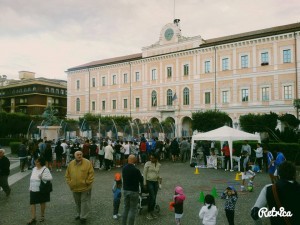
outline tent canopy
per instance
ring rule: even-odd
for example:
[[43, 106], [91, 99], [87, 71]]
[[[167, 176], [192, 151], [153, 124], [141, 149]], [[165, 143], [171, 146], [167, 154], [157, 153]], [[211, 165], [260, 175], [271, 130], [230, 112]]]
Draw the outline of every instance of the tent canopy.
[[259, 134], [256, 135], [235, 129], [232, 128], [227, 126], [224, 126], [208, 132], [203, 133], [199, 133], [195, 135], [192, 136], [191, 151], [191, 159], [193, 155], [194, 143], [194, 142], [198, 140], [202, 140], [221, 141], [227, 141], [229, 145], [230, 151], [231, 165], [231, 169], [233, 164], [232, 159], [232, 143], [233, 141], [244, 140], [257, 140], [259, 143], [261, 141]]

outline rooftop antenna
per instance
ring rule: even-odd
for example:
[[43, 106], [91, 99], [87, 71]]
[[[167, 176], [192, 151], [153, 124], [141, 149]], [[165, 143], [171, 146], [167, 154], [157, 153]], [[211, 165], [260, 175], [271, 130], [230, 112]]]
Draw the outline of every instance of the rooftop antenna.
[[175, 22], [175, 8], [176, 0], [174, 0], [174, 7], [173, 18]]
[[176, 19], [175, 14], [175, 12], [176, 0], [174, 0], [174, 13], [173, 22], [176, 26], [180, 27], [179, 26], [180, 19]]

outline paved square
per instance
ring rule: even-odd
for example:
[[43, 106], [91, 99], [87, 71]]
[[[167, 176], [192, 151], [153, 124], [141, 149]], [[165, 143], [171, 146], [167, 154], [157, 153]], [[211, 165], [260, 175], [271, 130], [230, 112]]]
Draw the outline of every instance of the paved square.
[[[225, 172], [224, 170], [206, 169], [199, 169], [199, 175], [194, 174], [195, 169], [190, 167], [188, 163], [174, 163], [167, 161], [162, 161], [161, 174], [163, 178], [162, 189], [158, 191], [157, 202], [161, 209], [159, 218], [151, 221], [146, 219], [147, 210], [145, 206], [142, 215], [138, 215], [136, 219], [136, 225], [160, 224], [167, 225], [175, 224], [174, 219], [174, 213], [169, 210], [169, 203], [172, 199], [174, 189], [176, 185], [181, 185], [184, 189], [185, 193], [187, 197], [184, 203], [184, 215], [182, 220], [182, 224], [187, 225], [197, 225], [201, 224], [198, 214], [202, 204], [198, 202], [201, 190], [206, 194], [210, 193], [215, 186], [219, 197], [228, 185], [234, 185], [239, 191], [240, 181], [235, 181], [236, 172]], [[115, 172], [120, 172], [122, 168], [115, 168], [111, 172], [95, 170], [95, 180], [92, 192], [92, 209], [87, 224], [98, 225], [121, 224], [121, 219], [117, 220], [113, 220], [112, 215], [113, 206], [112, 201], [113, 198], [111, 190]], [[65, 170], [61, 172], [52, 171], [54, 179], [53, 182], [54, 190], [51, 195], [51, 202], [47, 204], [44, 225], [49, 225], [80, 224], [74, 220], [75, 212], [75, 206], [71, 192], [65, 182], [64, 178]], [[0, 225], [20, 225], [25, 224], [30, 218], [29, 195], [29, 175], [12, 185], [12, 192], [10, 197], [6, 198], [3, 192], [0, 192], [0, 206], [1, 210]], [[239, 198], [236, 205], [235, 218], [236, 224], [251, 225], [254, 223], [250, 216], [250, 210], [254, 203], [262, 187], [270, 182], [268, 175], [264, 173], [257, 175], [254, 181], [254, 192], [238, 192]], [[224, 200], [217, 198], [216, 202], [219, 212], [217, 223], [222, 225], [228, 224], [224, 212]], [[142, 171], [144, 166], [138, 165], [138, 168]], [[123, 208], [123, 201], [120, 208], [121, 212]], [[38, 209], [36, 214], [39, 215], [39, 206]]]

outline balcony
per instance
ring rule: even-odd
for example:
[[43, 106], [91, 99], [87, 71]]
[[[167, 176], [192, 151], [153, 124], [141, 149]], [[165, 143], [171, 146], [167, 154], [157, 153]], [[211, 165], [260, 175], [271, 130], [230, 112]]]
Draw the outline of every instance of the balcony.
[[179, 107], [178, 105], [174, 106], [176, 105], [162, 105], [157, 107], [157, 111], [167, 112], [171, 112], [178, 111]]
[[269, 65], [269, 62], [263, 62], [262, 61], [261, 66], [265, 66]]

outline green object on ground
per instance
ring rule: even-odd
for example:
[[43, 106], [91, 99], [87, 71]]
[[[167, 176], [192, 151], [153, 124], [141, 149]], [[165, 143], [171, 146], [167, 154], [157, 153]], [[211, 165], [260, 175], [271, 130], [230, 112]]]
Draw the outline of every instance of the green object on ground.
[[215, 187], [214, 187], [211, 192], [211, 195], [215, 198], [219, 197], [218, 196], [217, 192]]
[[200, 194], [199, 201], [200, 203], [204, 203], [204, 199], [205, 199], [203, 191], [201, 191]]

